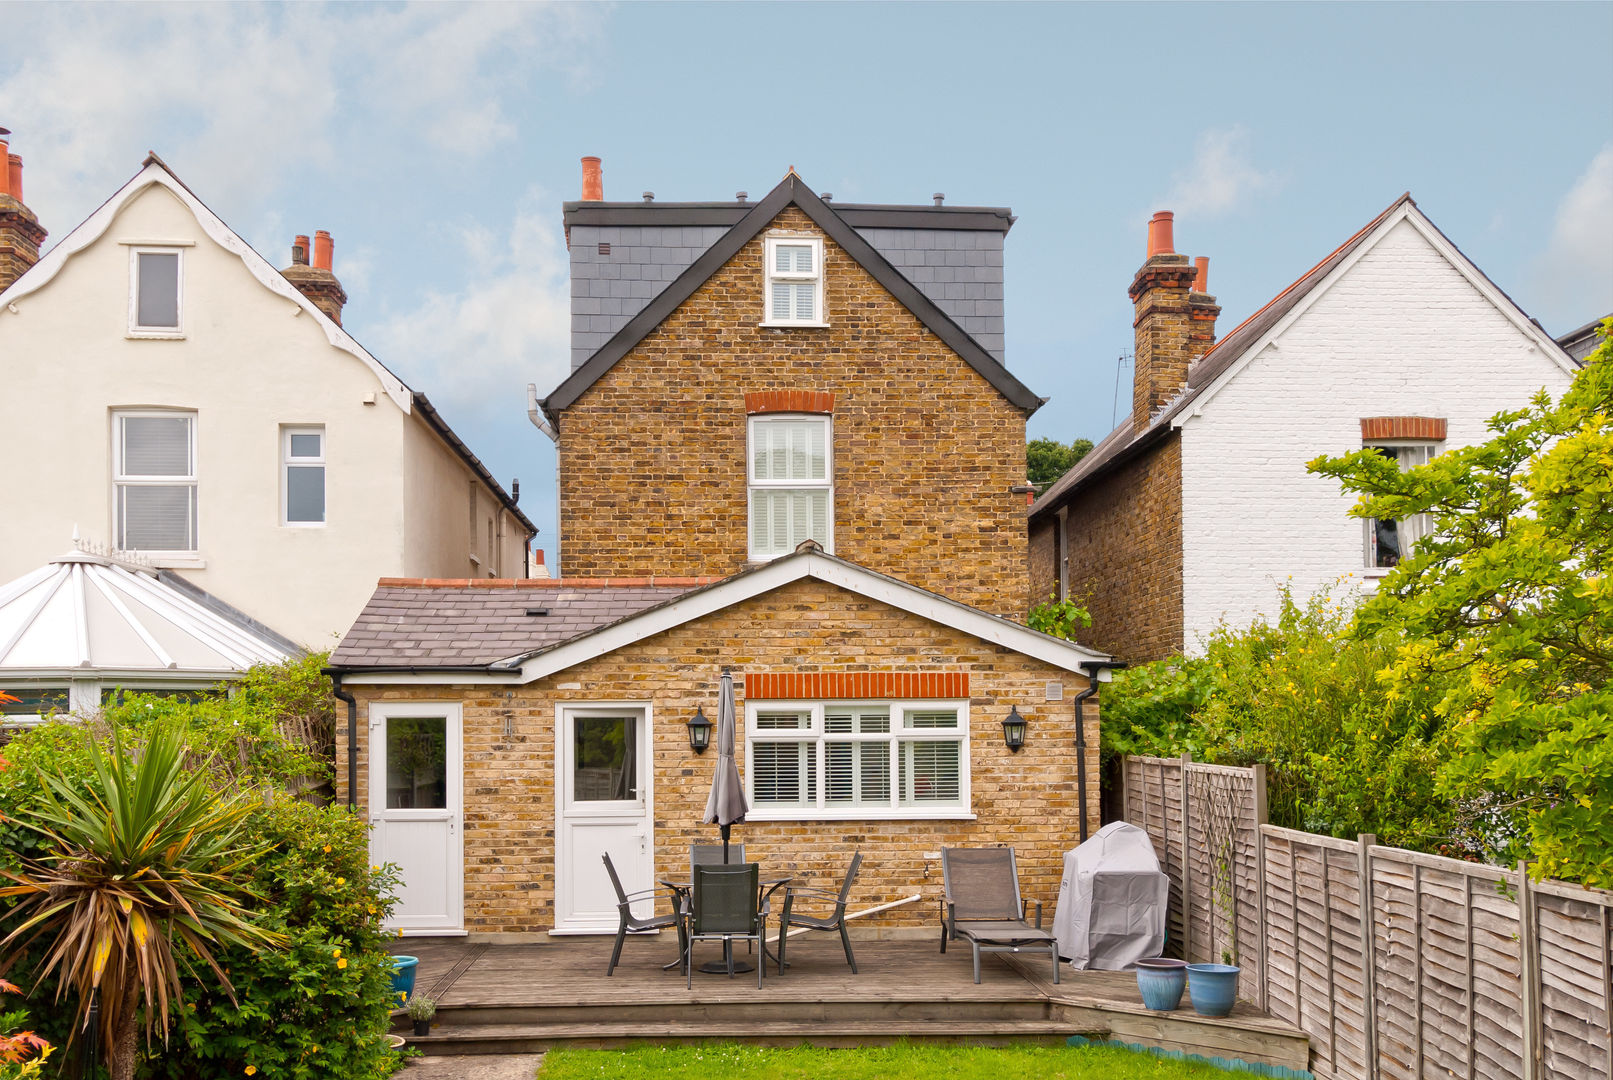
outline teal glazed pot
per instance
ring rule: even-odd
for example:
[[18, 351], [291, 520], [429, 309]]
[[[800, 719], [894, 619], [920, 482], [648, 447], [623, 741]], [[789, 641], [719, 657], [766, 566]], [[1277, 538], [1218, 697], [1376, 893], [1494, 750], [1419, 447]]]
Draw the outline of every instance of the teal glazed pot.
[[392, 990], [395, 995], [401, 994], [411, 998], [415, 985], [418, 962], [418, 958], [411, 956], [392, 956], [394, 967], [392, 978]]
[[1187, 965], [1190, 998], [1194, 1009], [1198, 1014], [1211, 1017], [1223, 1017], [1229, 1015], [1235, 1003], [1238, 977], [1241, 969], [1237, 966], [1205, 963]]
[[1139, 990], [1145, 1007], [1154, 1011], [1170, 1011], [1178, 1008], [1185, 989], [1187, 977], [1187, 966], [1186, 961], [1164, 958], [1138, 960], [1136, 964], [1136, 973]]

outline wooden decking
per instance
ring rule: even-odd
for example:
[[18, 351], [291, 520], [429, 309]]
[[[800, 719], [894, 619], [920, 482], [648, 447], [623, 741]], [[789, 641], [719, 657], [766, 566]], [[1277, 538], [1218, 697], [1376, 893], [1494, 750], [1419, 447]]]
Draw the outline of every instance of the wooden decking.
[[[534, 1051], [560, 1045], [610, 1046], [639, 1041], [733, 1040], [763, 1044], [874, 1045], [900, 1040], [997, 1044], [1018, 1041], [1058, 1042], [1078, 1034], [1302, 1069], [1308, 1066], [1308, 1039], [1303, 1033], [1241, 1004], [1226, 1020], [1198, 1017], [1188, 1006], [1167, 1015], [1143, 1009], [1131, 973], [1068, 971], [1054, 987], [1047, 963], [1013, 957], [982, 957], [982, 984], [973, 984], [968, 948], [957, 944], [942, 956], [935, 941], [854, 941], [860, 973], [852, 976], [835, 936], [812, 934], [791, 939], [788, 972], [780, 978], [769, 964], [764, 988], [758, 991], [754, 975], [696, 975], [690, 991], [681, 972], [660, 970], [676, 953], [671, 937], [629, 938], [614, 976], [606, 977], [611, 938], [567, 938], [526, 945], [486, 945], [458, 939], [405, 939], [393, 951], [420, 957], [416, 989], [438, 1001], [438, 1017], [429, 1037], [409, 1039], [425, 1053], [502, 1053]], [[697, 951], [697, 961], [719, 956], [716, 945]], [[396, 1031], [407, 1034], [408, 1022], [400, 1017]]]

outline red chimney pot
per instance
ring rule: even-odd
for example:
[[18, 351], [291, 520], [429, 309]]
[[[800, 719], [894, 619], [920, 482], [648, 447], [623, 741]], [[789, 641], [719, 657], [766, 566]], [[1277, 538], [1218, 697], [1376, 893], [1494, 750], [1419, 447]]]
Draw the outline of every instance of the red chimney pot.
[[1194, 259], [1196, 274], [1192, 291], [1201, 294], [1208, 294], [1207, 283], [1209, 258], [1205, 256], [1199, 256]]
[[0, 172], [0, 195], [11, 194], [8, 144], [4, 137], [0, 137], [0, 160], [7, 161], [7, 168]]
[[583, 201], [604, 201], [601, 158], [594, 156], [585, 156], [581, 159], [583, 171], [582, 193], [581, 197]]
[[294, 237], [292, 259], [294, 265], [309, 265], [311, 253], [311, 245], [308, 235], [298, 235]]
[[317, 230], [314, 237], [313, 264], [317, 269], [332, 270], [333, 254], [333, 241], [329, 232], [324, 230]]
[[1174, 254], [1173, 225], [1174, 212], [1168, 211], [1160, 211], [1155, 213], [1149, 223], [1147, 254], [1148, 258], [1164, 254]]

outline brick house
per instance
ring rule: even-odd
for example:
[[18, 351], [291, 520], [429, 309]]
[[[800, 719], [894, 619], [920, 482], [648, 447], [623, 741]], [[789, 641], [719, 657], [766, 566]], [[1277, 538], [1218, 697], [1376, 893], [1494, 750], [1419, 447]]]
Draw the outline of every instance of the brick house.
[[1572, 379], [1575, 362], [1423, 215], [1408, 193], [1220, 341], [1215, 340], [1217, 304], [1207, 292], [1207, 261], [1174, 252], [1172, 214], [1161, 211], [1150, 224], [1147, 258], [1128, 289], [1135, 308], [1134, 392], [1132, 413], [1069, 472], [1043, 493], [1029, 512], [1030, 597], [1033, 603], [1054, 594], [1085, 600], [1094, 620], [1083, 641], [1133, 663], [1198, 649], [1220, 622], [1239, 627], [1276, 609], [1279, 586], [1290, 585], [1300, 599], [1322, 588], [1371, 589], [1416, 535], [1420, 522], [1363, 522], [1347, 516], [1354, 500], [1304, 468], [1314, 457], [1371, 446], [1410, 465], [1445, 450], [1485, 440], [1488, 417], [1521, 405], [1542, 387], [1559, 396]]
[[[1002, 364], [1002, 240], [1014, 220], [1004, 209], [841, 205], [813, 194], [793, 171], [759, 203], [605, 203], [595, 162], [585, 161], [584, 200], [564, 207], [573, 274], [574, 371], [541, 403], [560, 461], [560, 577], [540, 582], [385, 581], [332, 659], [344, 691], [353, 695], [354, 738], [343, 754], [344, 792], [371, 808], [377, 856], [404, 866], [403, 930], [496, 935], [614, 931], [616, 908], [599, 856], [608, 852], [631, 888], [686, 868], [688, 844], [716, 835], [702, 820], [713, 761], [692, 751], [687, 723], [699, 712], [714, 720], [720, 671], [736, 675], [740, 765], [752, 811], [735, 835], [770, 869], [830, 882], [863, 850], [860, 904], [924, 897], [882, 915], [881, 932], [933, 925], [942, 845], [1012, 842], [1020, 851], [1027, 895], [1052, 900], [1063, 855], [1097, 819], [1095, 690], [1109, 657], [1024, 627], [1024, 419], [1041, 404]], [[1030, 724], [1022, 750], [1008, 748], [1002, 722], [1013, 712]]]

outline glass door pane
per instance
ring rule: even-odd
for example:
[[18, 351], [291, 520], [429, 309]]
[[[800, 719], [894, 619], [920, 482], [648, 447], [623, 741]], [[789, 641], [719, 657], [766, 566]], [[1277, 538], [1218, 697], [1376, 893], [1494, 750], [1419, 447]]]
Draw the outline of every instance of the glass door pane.
[[629, 716], [617, 717], [576, 716], [573, 720], [573, 758], [572, 797], [574, 801], [636, 801], [638, 796], [636, 734], [637, 718]]
[[391, 717], [386, 720], [386, 792], [388, 809], [447, 809], [447, 719], [442, 717]]

